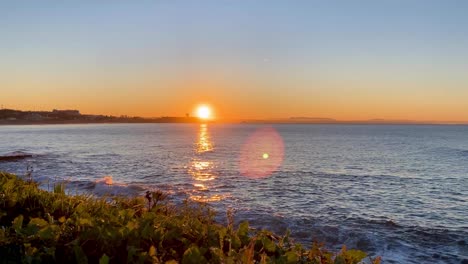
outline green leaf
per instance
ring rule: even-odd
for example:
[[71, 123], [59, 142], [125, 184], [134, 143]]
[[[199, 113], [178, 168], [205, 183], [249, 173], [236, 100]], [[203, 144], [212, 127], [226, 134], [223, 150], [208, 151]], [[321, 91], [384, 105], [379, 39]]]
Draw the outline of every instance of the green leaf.
[[25, 252], [24, 252], [26, 256], [33, 256], [37, 253], [38, 249], [35, 247], [31, 246], [31, 244], [30, 243], [26, 243], [24, 244], [25, 250]]
[[297, 253], [293, 251], [289, 251], [285, 253], [285, 255], [287, 259], [287, 263], [297, 263], [299, 260], [299, 258], [297, 254], [295, 254]]
[[23, 232], [28, 235], [36, 235], [39, 231], [39, 230], [44, 228], [49, 225], [48, 222], [43, 219], [39, 218], [32, 218], [28, 224], [24, 230], [23, 228]]
[[153, 234], [152, 230], [153, 228], [151, 224], [150, 223], [146, 223], [143, 228], [142, 227], [140, 234], [141, 232], [141, 237], [144, 239], [148, 239]]
[[260, 264], [267, 264], [267, 263], [271, 262], [267, 254], [266, 253], [262, 253], [260, 261]]
[[212, 262], [214, 259], [215, 263], [224, 263], [224, 260], [223, 262], [225, 255], [224, 257], [224, 252], [219, 248], [211, 247], [213, 248], [210, 248], [211, 253], [213, 257]]
[[148, 253], [149, 256], [151, 257], [155, 257], [156, 255], [156, 248], [152, 245], [149, 250]]
[[220, 228], [218, 232], [219, 244], [220, 250], [222, 250], [224, 245], [224, 240], [227, 234], [227, 228], [221, 227], [223, 228]]
[[128, 246], [127, 249], [127, 263], [130, 263], [134, 262], [133, 259], [137, 252], [137, 249], [133, 246]]
[[59, 229], [58, 226], [54, 225], [50, 225], [52, 226], [47, 226], [39, 230], [38, 234], [39, 238], [46, 240], [52, 239], [55, 238], [56, 233], [58, 230]]
[[65, 194], [65, 187], [63, 183], [60, 183], [54, 186], [54, 190], [53, 190], [55, 194]]
[[92, 221], [90, 219], [86, 218], [79, 218], [77, 222], [79, 224], [77, 225], [84, 226], [93, 226]]
[[[75, 208], [75, 210], [74, 208], [76, 214], [79, 215], [80, 215], [86, 211], [86, 205], [82, 202], [80, 202]], [[56, 200], [58, 201], [54, 202], [54, 206], [58, 207], [60, 204], [60, 200]], [[55, 204], [56, 203], [58, 204]]]
[[359, 262], [367, 256], [367, 254], [366, 253], [359, 250], [349, 250], [344, 253], [346, 259], [348, 263], [357, 263]]
[[87, 264], [88, 262], [87, 256], [86, 255], [81, 247], [77, 245], [76, 244], [73, 248], [73, 249], [75, 255], [75, 259], [78, 264]]
[[99, 264], [108, 264], [109, 262], [109, 257], [105, 254], [103, 254], [101, 258], [99, 260]]
[[54, 223], [54, 219], [53, 216], [52, 216], [48, 213], [46, 214], [47, 220], [49, 223], [49, 224], [53, 224]]
[[198, 247], [194, 245], [195, 246], [192, 246], [185, 251], [182, 258], [182, 264], [194, 264], [205, 263], [207, 262], [204, 256], [202, 256]]
[[276, 249], [276, 245], [272, 240], [267, 237], [262, 237], [262, 242], [263, 246], [267, 252], [274, 253]]
[[126, 226], [126, 227], [128, 230], [128, 232], [130, 232], [137, 228], [138, 228], [138, 223], [135, 221], [129, 221]]
[[249, 225], [247, 221], [243, 221], [239, 226], [239, 227], [237, 231], [237, 235], [241, 241], [243, 245], [244, 245], [248, 244], [249, 240], [248, 231], [249, 233]]
[[337, 256], [335, 259], [334, 264], [346, 264], [345, 258], [344, 257], [340, 255], [341, 256]]
[[12, 223], [12, 225], [13, 229], [17, 232], [15, 233], [19, 233], [22, 227], [23, 222], [24, 218], [23, 215], [20, 215], [14, 219]]
[[247, 221], [242, 221], [244, 222], [240, 223], [238, 230], [238, 234], [239, 236], [243, 236], [248, 235], [249, 227], [249, 225]]
[[45, 220], [41, 218], [32, 218], [29, 223], [28, 226], [31, 226], [44, 227], [48, 225], [48, 222]]
[[[237, 249], [241, 248], [242, 244], [241, 240], [239, 238], [236, 234], [233, 234], [230, 239], [230, 241], [232, 249], [238, 250]], [[247, 242], [246, 245], [248, 242], [247, 240]]]

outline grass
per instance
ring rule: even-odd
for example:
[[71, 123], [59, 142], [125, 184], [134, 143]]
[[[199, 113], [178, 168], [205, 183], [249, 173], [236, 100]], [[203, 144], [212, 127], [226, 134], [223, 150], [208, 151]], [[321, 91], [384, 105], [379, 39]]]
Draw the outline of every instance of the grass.
[[71, 196], [65, 195], [63, 186], [55, 186], [53, 192], [43, 191], [29, 176], [26, 181], [12, 174], [0, 172], [0, 263], [7, 263], [183, 263], [334, 263], [338, 264], [358, 263], [365, 258], [371, 263], [380, 263], [380, 259], [371, 260], [363, 251], [343, 249], [335, 253], [326, 250], [319, 244], [315, 243], [308, 249], [291, 241], [289, 234], [278, 236], [267, 230], [254, 230], [246, 221], [234, 227], [232, 214], [228, 212], [228, 223], [224, 225], [214, 222], [214, 213], [207, 205], [189, 202], [176, 207], [165, 200], [166, 196], [163, 192], [148, 192], [145, 197], [128, 198], [122, 197], [105, 197], [99, 198], [83, 195]]

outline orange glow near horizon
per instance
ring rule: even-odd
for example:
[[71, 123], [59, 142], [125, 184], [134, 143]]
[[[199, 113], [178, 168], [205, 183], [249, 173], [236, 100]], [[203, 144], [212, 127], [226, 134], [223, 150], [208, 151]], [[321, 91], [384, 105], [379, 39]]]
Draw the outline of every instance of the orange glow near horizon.
[[[120, 81], [119, 85], [103, 81], [94, 83], [90, 80], [82, 81], [73, 78], [63, 83], [53, 80], [49, 80], [43, 83], [28, 75], [16, 81], [7, 82], [8, 78], [0, 80], [0, 87], [10, 87], [1, 91], [0, 102], [4, 108], [23, 110], [50, 111], [54, 109], [77, 109], [83, 114], [110, 115], [118, 116], [122, 115], [148, 117], [175, 116], [184, 116], [187, 112], [192, 116], [201, 117], [197, 110], [197, 106], [207, 105], [211, 111], [209, 120], [226, 121], [276, 119], [287, 119], [291, 117], [329, 118], [344, 121], [353, 121], [377, 119], [423, 121], [460, 121], [468, 124], [468, 106], [465, 99], [468, 95], [468, 90], [455, 87], [453, 93], [438, 90], [423, 83], [415, 83], [412, 89], [401, 83], [393, 83], [374, 90], [364, 84], [360, 86], [352, 81], [346, 82], [337, 80], [333, 83], [318, 83], [314, 89], [306, 89], [310, 85], [297, 81], [288, 83], [286, 75], [284, 85], [267, 82], [256, 84], [237, 76], [224, 80], [218, 80], [223, 74], [216, 71], [213, 76], [204, 76], [199, 79], [187, 77], [178, 81], [162, 80], [158, 84], [165, 89], [161, 90], [153, 89], [149, 77], [142, 75], [139, 82], [132, 79], [128, 80], [125, 74], [118, 75], [113, 82]], [[131, 86], [141, 86], [137, 93], [132, 93]], [[238, 93], [238, 88], [249, 89], [249, 93]], [[297, 87], [294, 93], [290, 92], [289, 85]]]
[[[208, 120], [281, 119], [294, 117], [330, 118], [342, 121], [353, 121], [377, 119], [394, 120], [429, 121], [440, 121], [444, 122], [457, 121], [468, 123], [468, 106], [463, 100], [468, 94], [468, 89], [465, 97], [462, 93], [455, 99], [440, 97], [433, 99], [436, 95], [429, 98], [415, 98], [411, 95], [390, 97], [390, 96], [363, 98], [353, 95], [343, 98], [339, 95], [335, 96], [310, 97], [304, 96], [296, 100], [285, 97], [281, 101], [281, 107], [276, 103], [280, 101], [277, 96], [241, 98], [232, 97], [222, 94], [216, 95], [218, 102], [224, 103], [215, 109], [211, 107], [204, 110], [190, 107], [197, 98], [191, 99], [182, 98], [177, 100], [170, 98], [155, 105], [153, 95], [146, 98], [132, 98], [125, 100], [110, 98], [102, 94], [91, 97], [83, 93], [79, 98], [83, 100], [79, 103], [74, 99], [47, 92], [40, 94], [35, 91], [30, 92], [27, 96], [22, 94], [17, 97], [10, 95], [18, 89], [12, 89], [5, 92], [2, 91], [1, 101], [3, 108], [27, 111], [52, 111], [52, 109], [77, 109], [83, 114], [108, 115], [118, 116], [122, 115], [148, 117], [175, 116], [182, 116], [188, 113], [204, 120]], [[121, 98], [128, 98], [124, 94]]]

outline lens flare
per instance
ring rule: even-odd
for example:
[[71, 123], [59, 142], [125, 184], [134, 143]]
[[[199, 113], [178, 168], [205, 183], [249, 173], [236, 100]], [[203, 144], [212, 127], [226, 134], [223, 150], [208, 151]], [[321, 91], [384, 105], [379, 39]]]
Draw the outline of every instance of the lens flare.
[[282, 164], [284, 156], [284, 144], [281, 136], [273, 127], [266, 127], [258, 130], [251, 135], [244, 144], [241, 150], [239, 163], [240, 173], [245, 176], [256, 179], [268, 177], [278, 169]]

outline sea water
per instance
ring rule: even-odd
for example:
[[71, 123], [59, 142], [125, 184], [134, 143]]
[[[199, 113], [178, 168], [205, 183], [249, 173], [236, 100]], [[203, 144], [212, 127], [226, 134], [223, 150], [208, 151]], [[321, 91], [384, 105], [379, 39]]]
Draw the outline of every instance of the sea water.
[[237, 220], [247, 219], [255, 228], [268, 228], [281, 234], [290, 229], [295, 240], [309, 246], [314, 240], [324, 242], [328, 248], [336, 250], [344, 244], [349, 248], [359, 248], [375, 256], [382, 256], [384, 263], [459, 263], [468, 257], [468, 126], [418, 125], [317, 125], [269, 124], [115, 124], [0, 126], [0, 156], [14, 153], [34, 155], [23, 160], [0, 162], [0, 169], [24, 176], [28, 167], [33, 168], [33, 176], [45, 189], [50, 182], [65, 181], [69, 192], [82, 192], [100, 195], [107, 193], [130, 195], [140, 195], [147, 190], [158, 189], [168, 192], [175, 201], [186, 199], [208, 203], [222, 215], [229, 209], [234, 210]]

